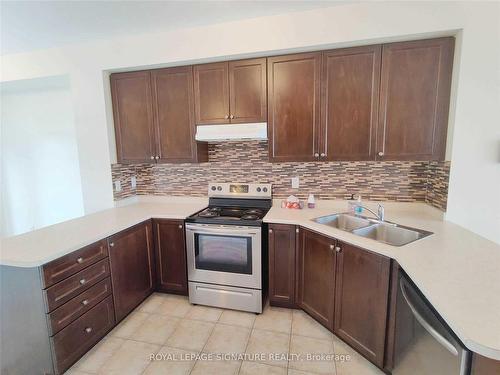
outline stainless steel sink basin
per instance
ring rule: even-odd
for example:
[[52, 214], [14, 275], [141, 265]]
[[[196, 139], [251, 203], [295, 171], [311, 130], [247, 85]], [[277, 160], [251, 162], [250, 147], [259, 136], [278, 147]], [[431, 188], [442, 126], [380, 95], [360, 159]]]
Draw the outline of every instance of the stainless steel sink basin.
[[346, 214], [335, 214], [319, 217], [312, 220], [316, 222], [349, 232], [359, 228], [362, 228], [368, 226], [373, 223], [370, 220]]
[[406, 227], [391, 223], [378, 223], [362, 228], [352, 230], [352, 233], [363, 237], [368, 238], [394, 246], [402, 246], [432, 234], [431, 232]]

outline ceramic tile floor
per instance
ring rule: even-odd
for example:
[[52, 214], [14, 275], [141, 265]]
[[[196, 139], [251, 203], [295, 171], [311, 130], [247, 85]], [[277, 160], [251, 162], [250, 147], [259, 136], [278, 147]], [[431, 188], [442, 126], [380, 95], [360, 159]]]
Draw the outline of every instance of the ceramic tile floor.
[[[233, 374], [305, 375], [309, 374], [370, 375], [383, 373], [318, 323], [301, 311], [266, 306], [262, 315], [188, 304], [187, 297], [164, 294], [153, 294], [72, 367], [66, 374], [78, 375], [93, 374], [149, 374], [212, 374], [216, 375]], [[310, 353], [349, 355], [349, 361], [320, 360], [312, 361], [280, 357], [272, 358], [264, 353], [298, 354], [305, 358]], [[250, 360], [236, 360], [212, 361], [191, 358], [201, 353], [205, 356], [224, 353], [240, 353], [255, 354]], [[150, 360], [150, 356], [155, 355], [166, 360]]]

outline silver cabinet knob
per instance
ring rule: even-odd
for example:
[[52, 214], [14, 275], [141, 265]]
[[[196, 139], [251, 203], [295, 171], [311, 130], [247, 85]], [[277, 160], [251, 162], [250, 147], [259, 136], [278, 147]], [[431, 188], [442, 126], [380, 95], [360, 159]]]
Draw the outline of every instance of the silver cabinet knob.
[[76, 263], [83, 263], [83, 259], [84, 258], [80, 257], [79, 258], [78, 257], [76, 261], [78, 262]]
[[114, 242], [110, 242], [109, 245], [110, 247], [114, 247], [115, 243], [114, 245]]
[[88, 305], [89, 301], [86, 299], [81, 302], [83, 306], [84, 304], [84, 306]]
[[91, 333], [92, 332], [92, 328], [91, 327], [87, 327], [86, 329], [85, 327], [85, 332], [87, 333]]
[[153, 160], [155, 159], [155, 156], [151, 156], [150, 159]]
[[225, 117], [225, 119], [229, 119], [229, 115], [225, 115], [224, 119]]
[[155, 160], [159, 160], [160, 158], [160, 156], [155, 156]]
[[183, 227], [183, 225], [178, 225], [179, 229], [182, 229]]
[[331, 246], [330, 244], [330, 249], [333, 250], [335, 249], [333, 248], [335, 248], [333, 244]]
[[84, 285], [86, 282], [86, 280], [84, 279], [82, 279], [79, 281], [81, 285]]
[[296, 228], [295, 232], [296, 230], [296, 233], [299, 233], [299, 228]]
[[384, 152], [380, 151], [379, 153], [378, 151], [378, 156], [383, 156], [384, 154]]
[[234, 119], [236, 117], [234, 115], [230, 115], [230, 119]]
[[336, 245], [335, 250], [338, 254], [339, 253], [341, 252], [341, 247], [337, 246]]
[[314, 155], [315, 157], [319, 157], [319, 153], [315, 153]]
[[271, 229], [269, 229], [269, 233], [273, 233], [273, 230]]
[[327, 155], [325, 153], [321, 153], [320, 155], [321, 157], [325, 157]]

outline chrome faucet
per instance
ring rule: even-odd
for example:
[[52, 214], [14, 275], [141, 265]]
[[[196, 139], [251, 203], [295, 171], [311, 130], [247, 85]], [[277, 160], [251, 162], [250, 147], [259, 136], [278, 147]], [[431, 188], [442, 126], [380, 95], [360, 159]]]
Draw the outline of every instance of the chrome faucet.
[[385, 209], [379, 202], [377, 212], [376, 214], [374, 211], [367, 207], [362, 205], [356, 205], [356, 207], [359, 207], [368, 211], [374, 215], [377, 219], [378, 220], [382, 222], [385, 221]]

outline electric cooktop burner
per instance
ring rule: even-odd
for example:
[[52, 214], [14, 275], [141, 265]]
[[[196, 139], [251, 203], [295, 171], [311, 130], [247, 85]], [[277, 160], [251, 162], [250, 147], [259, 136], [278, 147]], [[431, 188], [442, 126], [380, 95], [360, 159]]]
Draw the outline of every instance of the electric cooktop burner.
[[241, 220], [259, 220], [264, 217], [265, 213], [262, 209], [254, 208], [227, 207], [209, 207], [204, 210], [198, 213], [197, 216], [201, 218], [215, 218], [234, 221]]

